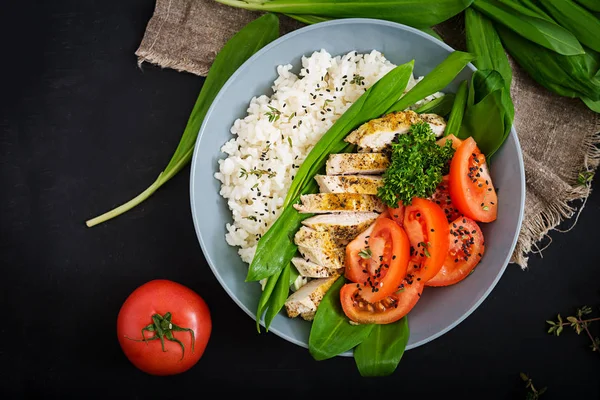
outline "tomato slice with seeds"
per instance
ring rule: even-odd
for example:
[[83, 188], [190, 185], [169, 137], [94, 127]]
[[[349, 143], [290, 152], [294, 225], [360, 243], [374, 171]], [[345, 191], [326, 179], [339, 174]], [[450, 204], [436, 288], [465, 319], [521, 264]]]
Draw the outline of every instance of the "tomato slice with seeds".
[[495, 220], [497, 216], [497, 195], [490, 177], [485, 158], [478, 148], [474, 138], [467, 138], [460, 146], [454, 155], [451, 161], [450, 172], [450, 184], [449, 191], [451, 199], [457, 209], [464, 215], [476, 221], [485, 222], [491, 222]]
[[406, 273], [410, 251], [410, 243], [404, 230], [389, 218], [379, 217], [372, 226], [347, 245], [346, 250], [345, 274], [346, 278], [356, 283], [364, 285], [365, 289], [362, 295], [366, 301], [373, 302], [380, 301], [396, 290], [404, 278]]
[[420, 298], [424, 287], [423, 283], [415, 282], [408, 284], [405, 280], [397, 290], [378, 302], [372, 303], [365, 300], [362, 295], [366, 290], [364, 286], [354, 283], [350, 283], [343, 286], [340, 292], [340, 300], [344, 312], [349, 319], [357, 323], [366, 324], [372, 323], [377, 324], [387, 324], [395, 322], [399, 320], [410, 312]]
[[456, 208], [452, 202], [449, 191], [449, 182], [450, 180], [449, 175], [445, 175], [433, 194], [430, 199], [441, 207], [449, 223], [455, 219], [462, 215]]
[[450, 224], [449, 229], [450, 247], [443, 266], [437, 274], [433, 278], [426, 282], [426, 286], [448, 286], [460, 282], [469, 275], [479, 263], [485, 251], [483, 233], [476, 222], [466, 217], [459, 217]]
[[404, 221], [404, 228], [408, 236], [411, 246], [411, 257], [408, 264], [408, 269], [407, 273], [413, 275], [417, 281], [426, 282], [435, 276], [441, 268], [445, 260], [449, 247], [449, 229], [447, 220], [440, 206], [430, 200], [419, 198], [413, 198], [411, 205], [405, 206]]

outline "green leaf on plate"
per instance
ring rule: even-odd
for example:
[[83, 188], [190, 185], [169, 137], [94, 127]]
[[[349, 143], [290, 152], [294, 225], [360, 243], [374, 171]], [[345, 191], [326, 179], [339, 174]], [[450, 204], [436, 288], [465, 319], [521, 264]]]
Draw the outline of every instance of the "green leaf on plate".
[[427, 113], [431, 113], [439, 115], [445, 117], [451, 112], [452, 107], [455, 100], [455, 93], [448, 93], [446, 94], [426, 103], [415, 109], [415, 112], [421, 114]]
[[[289, 265], [283, 269], [278, 278], [274, 289], [270, 297], [267, 311], [265, 317], [265, 327], [268, 332], [271, 322], [283, 307], [288, 297], [290, 289], [289, 283], [290, 277], [291, 264], [287, 264]], [[272, 277], [269, 277], [270, 280]]]
[[281, 270], [268, 277], [264, 287], [261, 294], [257, 308], [256, 321], [256, 327], [258, 332], [260, 333], [260, 321], [263, 315], [269, 304], [269, 301], [274, 290], [277, 284], [279, 277], [282, 274]]
[[405, 110], [410, 106], [430, 95], [442, 90], [453, 81], [456, 76], [460, 73], [468, 63], [474, 60], [473, 54], [458, 51], [454, 51], [448, 55], [448, 57], [439, 64], [410, 90], [405, 94], [386, 111], [386, 113]]
[[399, 320], [390, 324], [379, 324], [375, 325], [369, 334], [354, 350], [354, 359], [362, 377], [366, 377], [387, 376], [392, 374], [397, 367], [404, 353], [409, 337], [410, 333], [406, 316]]
[[506, 93], [505, 83], [499, 72], [494, 70], [477, 70], [472, 77], [463, 121], [458, 137], [462, 139], [473, 137], [482, 153], [489, 159], [500, 147], [509, 135], [514, 115], [514, 111], [510, 98]]
[[472, 8], [468, 8], [465, 12], [466, 44], [468, 51], [478, 57], [472, 62], [478, 69], [491, 70], [495, 70], [499, 72], [503, 78], [509, 91], [512, 80], [512, 71], [506, 53], [496, 30], [490, 20], [479, 12]]
[[312, 323], [309, 339], [309, 351], [313, 358], [318, 361], [328, 359], [336, 356], [352, 349], [363, 341], [370, 333], [373, 328], [373, 324], [365, 325], [352, 325], [344, 313], [340, 303], [340, 289], [345, 283], [344, 277], [340, 276], [326, 293], [319, 305], [314, 319]]
[[448, 135], [453, 134], [457, 135], [460, 131], [467, 101], [468, 89], [468, 85], [467, 81], [463, 81], [459, 86], [455, 98], [446, 127], [444, 132], [444, 136]]

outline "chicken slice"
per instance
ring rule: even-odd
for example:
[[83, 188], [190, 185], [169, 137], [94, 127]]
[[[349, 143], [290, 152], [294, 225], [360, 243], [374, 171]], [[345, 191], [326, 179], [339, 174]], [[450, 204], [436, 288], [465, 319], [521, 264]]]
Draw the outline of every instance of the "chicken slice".
[[367, 122], [348, 135], [344, 140], [357, 145], [359, 152], [380, 152], [390, 145], [397, 134], [404, 134], [408, 132], [412, 124], [423, 121], [428, 123], [437, 137], [441, 136], [445, 130], [446, 124], [445, 120], [440, 116], [436, 114], [418, 114], [411, 110], [407, 110], [388, 114], [381, 118], [375, 119]]
[[313, 319], [317, 309], [323, 297], [340, 275], [337, 274], [330, 277], [315, 279], [311, 281], [289, 296], [285, 303], [287, 314], [290, 318], [294, 318], [300, 315], [304, 319], [309, 321]]
[[312, 262], [305, 259], [301, 257], [294, 257], [291, 261], [298, 271], [301, 276], [312, 278], [322, 278], [331, 276], [331, 270], [328, 268]]
[[309, 194], [300, 196], [301, 204], [294, 204], [294, 206], [300, 213], [314, 213], [318, 214], [334, 212], [384, 212], [385, 206], [377, 196], [373, 195], [350, 193], [320, 193], [318, 194]]
[[331, 270], [336, 270], [344, 267], [345, 249], [338, 244], [328, 232], [319, 231], [303, 226], [295, 233], [294, 241], [297, 246], [299, 251], [304, 258], [314, 263], [325, 267]]
[[411, 125], [422, 120], [418, 114], [410, 110], [386, 114], [384, 117], [371, 120], [365, 123], [349, 134], [345, 139], [345, 141], [359, 146], [359, 151], [378, 152], [386, 148], [393, 140], [397, 134], [403, 134], [409, 131]]
[[331, 154], [326, 163], [326, 175], [341, 175], [364, 174], [381, 174], [386, 170], [390, 163], [389, 157], [382, 153], [342, 153], [338, 154]]
[[352, 193], [377, 195], [379, 187], [383, 185], [382, 177], [377, 175], [351, 175], [339, 176], [318, 175], [314, 176], [319, 186], [321, 193]]
[[317, 215], [309, 218], [302, 221], [303, 224], [317, 231], [323, 231], [327, 232], [337, 240], [347, 242], [352, 240], [362, 232], [366, 230], [377, 218], [379, 214], [372, 212], [365, 212], [363, 213], [342, 213]]
[[442, 136], [445, 130], [446, 126], [446, 122], [443, 117], [436, 114], [420, 114], [421, 119], [428, 123], [432, 129], [432, 130], [436, 137]]

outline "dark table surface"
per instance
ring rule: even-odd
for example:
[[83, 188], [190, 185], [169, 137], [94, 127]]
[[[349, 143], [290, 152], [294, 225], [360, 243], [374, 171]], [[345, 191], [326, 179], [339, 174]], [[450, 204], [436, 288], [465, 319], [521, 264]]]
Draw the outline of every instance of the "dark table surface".
[[[518, 372], [529, 373], [538, 387], [548, 386], [544, 399], [577, 398], [600, 399], [600, 354], [591, 352], [588, 339], [567, 329], [559, 339], [546, 333], [545, 320], [569, 313], [582, 304], [600, 306], [600, 253], [596, 251], [598, 222], [600, 218], [600, 191], [592, 194], [578, 224], [569, 234], [551, 233], [553, 244], [540, 255], [531, 255], [529, 271], [511, 264], [492, 293], [474, 313], [454, 329], [429, 344], [407, 352], [393, 376], [380, 379], [361, 379], [351, 357], [315, 362], [307, 351], [272, 334], [257, 334], [253, 321], [226, 295], [204, 260], [192, 223], [188, 192], [189, 168], [183, 171], [145, 203], [123, 216], [89, 230], [83, 221], [138, 194], [154, 180], [173, 152], [204, 79], [196, 76], [146, 65], [139, 69], [134, 56], [154, 7], [153, 0], [103, 1], [51, 1], [23, 1], [0, 5], [0, 30], [3, 44], [0, 155], [0, 223], [2, 323], [0, 391], [3, 398], [96, 398], [200, 397], [207, 390], [288, 397], [326, 394], [357, 395], [378, 393], [471, 399], [524, 399], [526, 394]], [[207, 349], [197, 366], [180, 375], [162, 378], [145, 375], [130, 364], [121, 351], [115, 333], [116, 316], [125, 297], [140, 284], [158, 277], [174, 280], [192, 288], [206, 300], [212, 312], [213, 332]]]

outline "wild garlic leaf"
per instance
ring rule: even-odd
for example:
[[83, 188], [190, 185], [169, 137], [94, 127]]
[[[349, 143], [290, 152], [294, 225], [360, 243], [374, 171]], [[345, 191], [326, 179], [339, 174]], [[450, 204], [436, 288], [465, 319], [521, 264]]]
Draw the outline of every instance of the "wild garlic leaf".
[[326, 293], [319, 305], [314, 319], [312, 323], [309, 338], [309, 351], [313, 358], [318, 361], [328, 359], [336, 356], [354, 348], [368, 337], [374, 326], [371, 324], [366, 325], [362, 324], [358, 325], [350, 324], [348, 319], [343, 310], [340, 303], [340, 291], [345, 282], [345, 278], [341, 275]]

